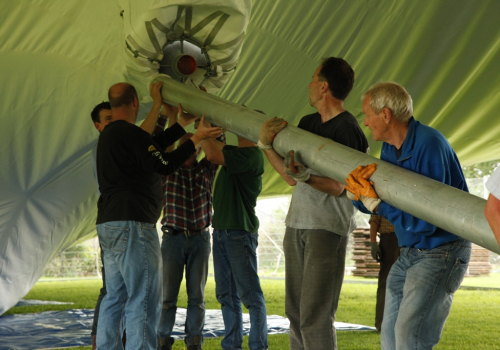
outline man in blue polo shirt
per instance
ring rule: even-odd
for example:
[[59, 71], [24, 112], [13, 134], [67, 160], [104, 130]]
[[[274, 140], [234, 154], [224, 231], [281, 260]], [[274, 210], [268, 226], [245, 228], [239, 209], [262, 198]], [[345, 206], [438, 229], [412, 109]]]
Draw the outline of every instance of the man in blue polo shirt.
[[[382, 350], [431, 349], [439, 342], [444, 325], [450, 311], [454, 293], [459, 287], [467, 270], [471, 252], [471, 243], [451, 233], [413, 216], [380, 200], [368, 181], [358, 178], [359, 182], [349, 183], [346, 189], [350, 190], [359, 185], [365, 189], [365, 195], [356, 196], [360, 201], [354, 200], [354, 205], [364, 212], [377, 213], [390, 221], [394, 225], [401, 252], [388, 277], [384, 315], [381, 332]], [[403, 87], [395, 83], [379, 83], [370, 88], [364, 95], [363, 110], [365, 116], [364, 125], [370, 127], [374, 141], [383, 141], [381, 159], [464, 191], [468, 190], [459, 160], [445, 137], [438, 131], [415, 120], [412, 116], [413, 110], [411, 97]]]

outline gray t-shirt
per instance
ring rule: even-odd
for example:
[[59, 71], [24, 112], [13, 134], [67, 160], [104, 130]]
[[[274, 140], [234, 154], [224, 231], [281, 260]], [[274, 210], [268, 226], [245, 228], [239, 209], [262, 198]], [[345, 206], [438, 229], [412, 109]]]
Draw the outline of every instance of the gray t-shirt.
[[[356, 222], [354, 218], [356, 210], [344, 191], [341, 196], [337, 197], [321, 192], [306, 184], [298, 182], [294, 190], [286, 221], [287, 226], [298, 229], [319, 229], [333, 232], [342, 236], [346, 236], [356, 228]], [[321, 118], [319, 113], [306, 116], [301, 119], [298, 127], [365, 153], [368, 148], [368, 142], [357, 121], [349, 112], [345, 111], [325, 123], [321, 123]], [[323, 176], [324, 175], [312, 171], [312, 175]]]
[[319, 229], [333, 232], [342, 236], [346, 236], [356, 228], [356, 223], [354, 216], [356, 209], [353, 205], [351, 200], [347, 197], [345, 191], [341, 196], [337, 197], [321, 192], [306, 184], [299, 182], [295, 187], [286, 220], [286, 225], [298, 229]]

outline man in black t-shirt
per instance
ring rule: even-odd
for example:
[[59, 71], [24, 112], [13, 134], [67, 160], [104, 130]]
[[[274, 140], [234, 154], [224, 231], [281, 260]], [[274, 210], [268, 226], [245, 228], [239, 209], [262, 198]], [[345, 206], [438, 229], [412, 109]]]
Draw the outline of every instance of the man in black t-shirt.
[[160, 174], [166, 175], [171, 173], [183, 164], [193, 153], [202, 140], [219, 136], [222, 131], [220, 128], [206, 128], [202, 122], [196, 133], [173, 152], [167, 154], [163, 150], [185, 134], [184, 127], [194, 120], [192, 116], [184, 114], [178, 119], [178, 123], [153, 138], [145, 131], [134, 125], [139, 108], [139, 101], [134, 87], [126, 82], [112, 85], [108, 93], [112, 111], [112, 121], [100, 134], [97, 151], [97, 176], [101, 195], [98, 202], [97, 230], [104, 257], [107, 295], [102, 300], [97, 333], [97, 348], [102, 349], [110, 349], [121, 343], [120, 322], [124, 312], [127, 332], [127, 347], [156, 350], [157, 346], [156, 336], [161, 310], [161, 254], [158, 236], [155, 226], [161, 211], [163, 197]]
[[[286, 287], [285, 310], [290, 323], [290, 346], [291, 350], [328, 349], [337, 349], [336, 333], [333, 325], [344, 275], [346, 248], [349, 233], [355, 228], [354, 207], [344, 192], [344, 184], [326, 177], [303, 166], [293, 166], [297, 155], [290, 151], [284, 161], [272, 148], [272, 137], [284, 127], [284, 121], [275, 118], [264, 123], [259, 142], [274, 169], [283, 177], [288, 184], [295, 187], [286, 221], [286, 230], [283, 244], [286, 261]], [[312, 81], [309, 85], [309, 102], [318, 112], [302, 118], [297, 127], [362, 152], [367, 152], [368, 142], [354, 116], [345, 109], [343, 103], [354, 85], [354, 72], [349, 64], [341, 58], [330, 57], [324, 60], [314, 73]]]

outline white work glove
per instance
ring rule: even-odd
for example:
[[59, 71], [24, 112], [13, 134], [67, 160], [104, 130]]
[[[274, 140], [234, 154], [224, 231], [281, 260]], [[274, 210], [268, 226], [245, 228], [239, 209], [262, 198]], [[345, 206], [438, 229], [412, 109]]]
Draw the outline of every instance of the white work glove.
[[370, 212], [375, 212], [373, 211], [377, 208], [381, 201], [379, 198], [373, 198], [360, 195], [359, 199], [352, 193], [348, 190], [346, 190], [346, 194], [349, 199], [355, 201], [361, 201], [364, 205]]
[[375, 211], [375, 210], [381, 202], [381, 201], [378, 197], [377, 199], [369, 197], [368, 197], [361, 195], [361, 201], [366, 208], [371, 212], [374, 213]]
[[299, 182], [307, 182], [310, 178], [311, 174], [310, 169], [299, 163], [295, 161], [294, 151], [292, 150], [286, 154], [284, 161], [285, 173], [294, 179]]
[[259, 140], [257, 144], [261, 149], [266, 150], [273, 149], [272, 143], [276, 135], [283, 129], [287, 126], [287, 122], [280, 118], [274, 117], [270, 119], [263, 123], [259, 137]]

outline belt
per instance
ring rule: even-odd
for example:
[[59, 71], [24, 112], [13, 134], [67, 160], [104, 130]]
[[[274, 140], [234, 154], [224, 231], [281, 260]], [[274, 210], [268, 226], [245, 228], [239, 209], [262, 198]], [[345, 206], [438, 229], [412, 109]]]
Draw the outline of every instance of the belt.
[[165, 233], [167, 233], [171, 235], [177, 235], [194, 236], [203, 234], [203, 233], [208, 231], [208, 228], [204, 228], [199, 230], [176, 230], [166, 226], [162, 226], [161, 230]]

